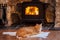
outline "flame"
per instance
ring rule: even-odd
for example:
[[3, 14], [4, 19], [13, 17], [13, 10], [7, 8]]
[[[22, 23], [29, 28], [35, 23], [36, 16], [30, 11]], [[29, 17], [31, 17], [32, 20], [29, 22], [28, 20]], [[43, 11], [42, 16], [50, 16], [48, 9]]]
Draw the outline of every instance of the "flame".
[[38, 7], [34, 6], [28, 6], [27, 8], [26, 6], [25, 15], [39, 15], [39, 11]]

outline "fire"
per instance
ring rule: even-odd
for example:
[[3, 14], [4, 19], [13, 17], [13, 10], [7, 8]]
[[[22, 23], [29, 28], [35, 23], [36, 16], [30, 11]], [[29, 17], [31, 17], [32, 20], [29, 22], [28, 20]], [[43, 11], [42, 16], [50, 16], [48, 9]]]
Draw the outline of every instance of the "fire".
[[39, 11], [38, 7], [34, 6], [28, 6], [27, 8], [26, 6], [25, 15], [39, 15]]

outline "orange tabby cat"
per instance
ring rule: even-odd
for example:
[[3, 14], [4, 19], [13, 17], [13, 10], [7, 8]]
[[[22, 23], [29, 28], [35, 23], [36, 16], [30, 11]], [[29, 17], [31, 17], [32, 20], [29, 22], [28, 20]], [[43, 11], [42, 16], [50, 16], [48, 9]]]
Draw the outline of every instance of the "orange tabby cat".
[[38, 24], [36, 24], [33, 28], [33, 26], [20, 28], [17, 32], [17, 36], [20, 37], [27, 37], [29, 35], [34, 35], [40, 32], [41, 32], [41, 28], [42, 26]]

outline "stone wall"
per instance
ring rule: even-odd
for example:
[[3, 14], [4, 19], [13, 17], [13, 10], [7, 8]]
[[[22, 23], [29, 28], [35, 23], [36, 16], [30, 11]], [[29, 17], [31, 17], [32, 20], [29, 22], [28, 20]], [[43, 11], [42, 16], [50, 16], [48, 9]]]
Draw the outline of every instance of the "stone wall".
[[56, 16], [55, 23], [55, 27], [60, 27], [60, 0], [56, 0], [56, 13], [55, 11]]

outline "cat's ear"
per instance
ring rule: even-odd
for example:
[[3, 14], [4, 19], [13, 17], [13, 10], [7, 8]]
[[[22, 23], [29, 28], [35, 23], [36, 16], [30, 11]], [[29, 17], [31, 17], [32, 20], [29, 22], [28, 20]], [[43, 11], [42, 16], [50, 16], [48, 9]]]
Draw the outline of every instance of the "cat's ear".
[[42, 23], [41, 22], [40, 27], [42, 27]]
[[38, 28], [38, 24], [37, 25], [36, 23], [35, 28]]

